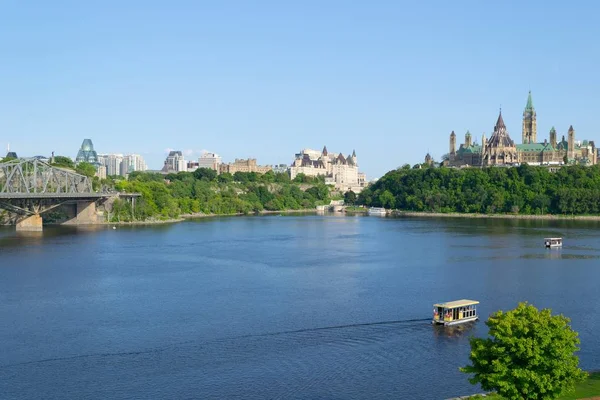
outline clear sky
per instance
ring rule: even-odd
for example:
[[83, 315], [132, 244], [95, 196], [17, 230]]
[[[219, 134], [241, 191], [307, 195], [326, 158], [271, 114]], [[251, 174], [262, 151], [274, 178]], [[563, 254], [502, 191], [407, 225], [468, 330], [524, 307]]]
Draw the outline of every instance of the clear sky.
[[142, 153], [151, 168], [161, 168], [166, 149], [180, 149], [195, 159], [202, 150], [217, 152], [227, 161], [255, 156], [260, 164], [291, 163], [296, 152], [306, 147], [350, 154], [355, 148], [360, 166], [371, 179], [405, 163], [421, 162], [428, 150], [436, 159], [448, 151], [448, 134], [454, 129], [461, 143], [468, 128], [479, 141], [482, 133], [491, 134], [500, 106], [511, 137], [520, 144], [522, 114], [530, 88], [538, 117], [538, 140], [543, 141], [553, 125], [561, 136], [573, 124], [577, 139], [593, 139], [600, 143], [598, 112], [599, 76], [600, 3], [571, 1], [380, 1], [306, 0], [302, 1], [102, 0], [0, 0], [0, 146], [9, 146], [21, 156], [54, 153], [74, 157], [84, 137], [92, 139], [98, 152]]

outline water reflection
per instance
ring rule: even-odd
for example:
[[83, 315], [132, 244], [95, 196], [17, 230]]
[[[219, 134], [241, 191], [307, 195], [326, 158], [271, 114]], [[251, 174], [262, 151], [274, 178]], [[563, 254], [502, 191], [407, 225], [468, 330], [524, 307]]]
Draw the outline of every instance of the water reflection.
[[433, 331], [434, 337], [437, 340], [445, 338], [452, 339], [456, 338], [473, 336], [476, 331], [476, 325], [481, 322], [476, 321], [468, 322], [456, 325], [446, 326], [438, 324], [432, 324]]

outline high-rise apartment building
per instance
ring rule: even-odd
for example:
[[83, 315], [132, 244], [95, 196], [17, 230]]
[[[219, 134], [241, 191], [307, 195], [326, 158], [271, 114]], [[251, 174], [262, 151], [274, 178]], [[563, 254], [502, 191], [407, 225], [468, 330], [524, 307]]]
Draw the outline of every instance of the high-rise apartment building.
[[214, 153], [210, 153], [206, 152], [201, 155], [198, 160], [198, 168], [206, 168], [211, 169], [217, 171], [219, 170], [219, 166], [222, 162], [221, 158], [218, 154]]
[[147, 171], [147, 166], [142, 156], [137, 154], [131, 154], [127, 155], [119, 154], [102, 154], [98, 155], [98, 159], [106, 168], [106, 174], [109, 176], [118, 176], [116, 175], [125, 176], [134, 171]]
[[142, 156], [137, 154], [128, 154], [130, 155], [125, 155], [122, 159], [120, 170], [120, 175], [125, 176], [132, 172], [137, 171], [146, 171], [147, 167], [145, 162]]
[[187, 171], [187, 164], [181, 151], [170, 151], [166, 159], [162, 170], [163, 172], [172, 173]]

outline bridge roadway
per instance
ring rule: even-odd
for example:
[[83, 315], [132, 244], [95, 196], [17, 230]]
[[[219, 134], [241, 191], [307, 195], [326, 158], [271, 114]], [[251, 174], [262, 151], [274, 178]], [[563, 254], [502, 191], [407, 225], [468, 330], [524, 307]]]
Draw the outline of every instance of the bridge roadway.
[[14, 200], [37, 199], [83, 200], [98, 200], [104, 198], [108, 198], [116, 196], [129, 198], [136, 197], [140, 197], [141, 193], [120, 193], [114, 192], [116, 193], [0, 193], [0, 200]]

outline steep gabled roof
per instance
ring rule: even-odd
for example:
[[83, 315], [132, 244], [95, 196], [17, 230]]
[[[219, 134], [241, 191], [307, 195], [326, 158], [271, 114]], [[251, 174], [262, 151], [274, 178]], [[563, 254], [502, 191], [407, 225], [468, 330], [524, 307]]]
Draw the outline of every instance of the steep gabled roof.
[[488, 141], [488, 147], [513, 147], [514, 143], [506, 129], [506, 125], [505, 125], [500, 109], [500, 113], [493, 133]]
[[342, 154], [340, 153], [337, 158], [337, 160], [336, 158], [337, 163], [343, 164], [346, 164], [346, 160]]

